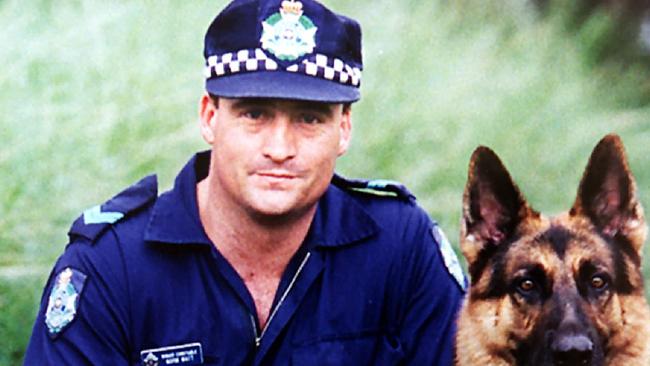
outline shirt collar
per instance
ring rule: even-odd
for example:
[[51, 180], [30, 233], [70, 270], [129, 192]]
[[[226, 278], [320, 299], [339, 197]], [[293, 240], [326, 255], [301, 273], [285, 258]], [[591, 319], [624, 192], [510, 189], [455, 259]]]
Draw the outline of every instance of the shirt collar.
[[196, 194], [196, 183], [207, 176], [210, 159], [210, 151], [204, 151], [194, 155], [182, 169], [176, 178], [173, 189], [162, 194], [156, 202], [144, 237], [145, 241], [173, 244], [202, 244], [213, 245], [204, 230], [200, 220]]
[[307, 240], [308, 244], [318, 247], [336, 247], [355, 243], [373, 235], [378, 231], [378, 226], [375, 222], [359, 203], [352, 198], [347, 192], [332, 184], [330, 184], [325, 194], [319, 201], [317, 210], [311, 225]]
[[[173, 244], [213, 245], [204, 230], [200, 220], [196, 194], [196, 183], [207, 176], [210, 163], [210, 151], [204, 151], [194, 155], [183, 168], [176, 178], [173, 189], [161, 195], [156, 202], [144, 237], [146, 241]], [[310, 247], [335, 247], [355, 243], [376, 233], [378, 229], [378, 225], [363, 208], [348, 193], [330, 183], [325, 195], [319, 200], [317, 209], [306, 239], [306, 244]]]

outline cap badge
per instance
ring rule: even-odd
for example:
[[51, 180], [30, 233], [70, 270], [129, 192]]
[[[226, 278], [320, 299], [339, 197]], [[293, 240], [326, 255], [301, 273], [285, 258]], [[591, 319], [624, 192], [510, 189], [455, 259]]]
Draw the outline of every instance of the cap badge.
[[280, 60], [293, 61], [304, 55], [312, 52], [315, 47], [315, 35], [318, 28], [314, 24], [307, 16], [303, 15], [302, 4], [300, 1], [290, 0], [284, 0], [278, 12], [272, 14], [266, 20], [262, 22], [263, 30], [260, 41], [263, 49], [267, 50]]
[[51, 291], [45, 316], [45, 322], [49, 331], [50, 335], [55, 335], [61, 332], [74, 318], [77, 312], [79, 295], [83, 287], [86, 277], [83, 273], [72, 269], [68, 267], [59, 273], [55, 280], [55, 283]]

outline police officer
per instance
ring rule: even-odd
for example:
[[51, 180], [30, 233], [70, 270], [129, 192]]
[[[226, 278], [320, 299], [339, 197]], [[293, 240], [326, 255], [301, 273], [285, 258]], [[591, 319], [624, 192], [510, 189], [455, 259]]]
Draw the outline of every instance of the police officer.
[[351, 125], [351, 103], [358, 101], [362, 65], [360, 26], [353, 20], [334, 13], [314, 0], [235, 0], [214, 19], [205, 36], [206, 92], [200, 100], [200, 132], [212, 150], [196, 154], [179, 173], [172, 190], [158, 196], [155, 176], [147, 177], [106, 202], [84, 212], [69, 229], [70, 243], [55, 265], [46, 287], [24, 363], [31, 365], [395, 365], [451, 365], [455, 317], [466, 281], [446, 238], [404, 187], [394, 182], [349, 180], [334, 174], [335, 161], [349, 148]]

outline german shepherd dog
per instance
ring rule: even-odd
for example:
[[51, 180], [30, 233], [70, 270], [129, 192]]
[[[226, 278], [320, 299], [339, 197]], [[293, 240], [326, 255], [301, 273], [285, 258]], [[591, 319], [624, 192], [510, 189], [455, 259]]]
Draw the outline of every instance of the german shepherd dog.
[[495, 153], [485, 146], [477, 148], [471, 158], [467, 183], [463, 199], [463, 218], [461, 226], [461, 249], [468, 263], [472, 283], [459, 318], [456, 346], [456, 365], [560, 365], [619, 366], [650, 365], [650, 310], [644, 296], [641, 268], [642, 247], [647, 231], [642, 208], [637, 198], [635, 182], [626, 159], [623, 144], [617, 135], [608, 135], [601, 140], [593, 151], [583, 176], [572, 209], [558, 216], [547, 217], [532, 209]]

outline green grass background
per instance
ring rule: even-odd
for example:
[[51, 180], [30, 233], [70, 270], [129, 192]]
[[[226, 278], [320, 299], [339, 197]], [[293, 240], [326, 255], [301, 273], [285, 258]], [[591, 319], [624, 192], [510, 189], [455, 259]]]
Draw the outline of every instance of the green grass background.
[[[569, 208], [591, 149], [602, 136], [613, 130], [623, 137], [645, 206], [650, 207], [650, 139], [649, 72], [635, 57], [602, 61], [603, 41], [611, 27], [602, 14], [568, 32], [565, 11], [553, 11], [543, 20], [521, 1], [507, 0], [462, 1], [324, 0], [335, 9], [358, 19], [363, 26], [365, 66], [361, 101], [354, 105], [353, 147], [339, 162], [338, 170], [347, 176], [393, 179], [404, 182], [457, 245], [461, 198], [469, 155], [478, 144], [488, 145], [498, 152], [535, 208], [550, 214]], [[158, 173], [162, 190], [169, 188], [176, 173], [194, 151], [206, 148], [199, 135], [197, 124], [198, 99], [202, 91], [202, 37], [210, 21], [226, 1], [98, 1], [0, 0], [0, 231], [0, 365], [13, 365], [21, 362], [46, 277], [66, 243], [67, 227], [83, 209], [101, 202], [148, 173]], [[646, 256], [645, 277], [650, 278]]]

